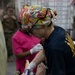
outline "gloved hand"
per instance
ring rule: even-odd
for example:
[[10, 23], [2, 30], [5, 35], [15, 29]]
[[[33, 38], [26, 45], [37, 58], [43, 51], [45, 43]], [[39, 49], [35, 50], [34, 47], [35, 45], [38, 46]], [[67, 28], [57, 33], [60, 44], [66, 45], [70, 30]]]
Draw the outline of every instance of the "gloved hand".
[[28, 60], [26, 60], [26, 65], [24, 66], [26, 66], [24, 71], [22, 75], [34, 75], [33, 70], [36, 66], [37, 65], [33, 62], [30, 63], [30, 65]]
[[40, 44], [38, 44], [34, 46], [30, 51], [31, 54], [35, 53], [41, 50], [42, 48], [43, 50], [43, 46]]

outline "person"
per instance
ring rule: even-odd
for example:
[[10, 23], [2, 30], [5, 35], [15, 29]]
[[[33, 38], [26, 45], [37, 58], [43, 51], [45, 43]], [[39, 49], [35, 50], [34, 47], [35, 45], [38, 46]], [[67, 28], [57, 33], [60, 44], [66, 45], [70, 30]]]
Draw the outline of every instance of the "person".
[[13, 4], [14, 3], [8, 3], [6, 8], [3, 13], [2, 18], [2, 22], [4, 33], [6, 44], [7, 49], [8, 53], [8, 61], [13, 61], [14, 60], [13, 55], [12, 47], [11, 38], [15, 32], [18, 28], [19, 27], [18, 24], [17, 17], [15, 13], [15, 8]]
[[[26, 60], [29, 60], [30, 63], [34, 57], [39, 50], [43, 49], [42, 45], [40, 43], [40, 39], [36, 38], [38, 37], [33, 36], [29, 30], [31, 29], [29, 25], [27, 25], [28, 19], [29, 16], [25, 16], [24, 10], [25, 11], [29, 8], [25, 5], [19, 13], [18, 17], [19, 19], [19, 21], [21, 25], [20, 29], [18, 30], [17, 31], [13, 36], [12, 38], [12, 42], [13, 52], [16, 57], [16, 72], [17, 70], [19, 74], [19, 71], [21, 75], [22, 74], [24, 70], [24, 67], [26, 66], [24, 66], [26, 62]], [[35, 68], [34, 71], [35, 72], [36, 72]], [[28, 17], [27, 18], [27, 19], [24, 18]]]
[[26, 12], [26, 16], [28, 13], [31, 19], [32, 20], [28, 22], [31, 23], [32, 29], [32, 33], [36, 35], [35, 36], [40, 38], [44, 37], [45, 39], [43, 46], [44, 49], [39, 52], [31, 62], [28, 67], [24, 70], [24, 75], [30, 75], [30, 71], [31, 73], [34, 67], [35, 67], [44, 60], [45, 56], [46, 57], [48, 70], [47, 69], [47, 74], [45, 75], [75, 75], [75, 51], [74, 44], [71, 38], [67, 32], [62, 28], [58, 26], [55, 25], [52, 20], [55, 20], [56, 18], [57, 12], [49, 8], [45, 7], [32, 5], [33, 6], [29, 6], [29, 10], [26, 10], [29, 12]]
[[7, 51], [5, 41], [3, 30], [2, 24], [0, 19], [0, 75], [6, 75], [7, 62]]

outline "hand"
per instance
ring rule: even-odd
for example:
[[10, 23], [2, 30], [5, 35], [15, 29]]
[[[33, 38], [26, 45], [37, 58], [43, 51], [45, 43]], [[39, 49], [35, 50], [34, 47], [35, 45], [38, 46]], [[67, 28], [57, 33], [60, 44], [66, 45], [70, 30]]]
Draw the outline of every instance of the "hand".
[[3, 18], [4, 19], [8, 18], [8, 15], [4, 15]]
[[16, 18], [13, 14], [11, 17], [15, 20], [16, 20]]
[[29, 62], [30, 61], [26, 60], [25, 69], [23, 73], [21, 74], [24, 75], [34, 75], [33, 72], [32, 72], [28, 69], [26, 68], [29, 66]]
[[25, 69], [23, 73], [23, 74], [20, 75], [31, 75], [31, 71], [29, 69]]
[[26, 60], [25, 68], [27, 68], [29, 65], [29, 60]]
[[30, 51], [31, 54], [35, 53], [41, 50], [42, 48], [43, 50], [43, 46], [40, 44], [38, 44], [34, 46]]
[[37, 70], [36, 75], [46, 75], [46, 66], [42, 63], [40, 63], [37, 68]]

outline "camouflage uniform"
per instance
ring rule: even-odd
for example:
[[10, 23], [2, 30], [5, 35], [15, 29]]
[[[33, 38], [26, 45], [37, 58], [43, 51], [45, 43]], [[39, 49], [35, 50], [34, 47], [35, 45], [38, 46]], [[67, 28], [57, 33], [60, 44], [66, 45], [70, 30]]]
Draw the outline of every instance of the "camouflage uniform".
[[8, 11], [9, 7], [10, 8], [14, 9], [14, 7], [11, 3], [7, 5], [7, 8], [4, 12], [2, 16], [2, 20], [4, 32], [6, 44], [8, 53], [8, 59], [12, 54], [13, 56], [12, 48], [12, 44], [11, 39], [13, 34], [14, 34], [18, 27], [17, 18], [14, 12], [10, 10], [10, 14]]

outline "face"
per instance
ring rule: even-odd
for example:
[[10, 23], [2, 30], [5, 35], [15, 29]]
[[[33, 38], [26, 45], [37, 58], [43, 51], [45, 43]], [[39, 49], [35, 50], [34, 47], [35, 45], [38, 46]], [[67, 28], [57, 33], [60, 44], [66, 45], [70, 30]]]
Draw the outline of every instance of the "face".
[[33, 35], [39, 38], [43, 38], [45, 34], [43, 33], [45, 33], [45, 29], [33, 29], [32, 31]]
[[10, 13], [14, 13], [14, 9], [12, 8], [8, 8], [8, 12]]

